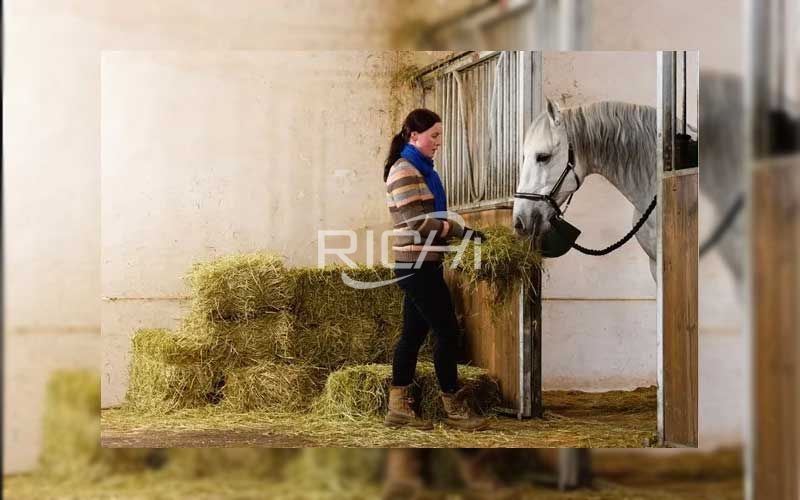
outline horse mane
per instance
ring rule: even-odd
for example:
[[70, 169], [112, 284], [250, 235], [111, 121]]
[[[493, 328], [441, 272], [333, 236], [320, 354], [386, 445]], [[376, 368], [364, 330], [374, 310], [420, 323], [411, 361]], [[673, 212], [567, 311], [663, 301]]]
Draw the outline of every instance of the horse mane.
[[[605, 175], [618, 175], [624, 177], [633, 177], [646, 176], [635, 180], [644, 181], [647, 176], [655, 174], [657, 133], [656, 112], [655, 107], [614, 101], [601, 101], [594, 103], [563, 109], [561, 113], [568, 137], [577, 156], [588, 162], [591, 170], [601, 169]], [[649, 166], [642, 172], [628, 167], [641, 165]]]

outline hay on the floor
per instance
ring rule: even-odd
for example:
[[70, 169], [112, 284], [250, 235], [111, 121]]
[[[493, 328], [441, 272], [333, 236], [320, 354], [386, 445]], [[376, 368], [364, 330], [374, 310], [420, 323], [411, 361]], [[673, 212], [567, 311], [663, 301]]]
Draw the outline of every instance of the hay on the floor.
[[264, 410], [282, 412], [289, 412], [303, 410], [309, 406], [320, 391], [325, 373], [319, 368], [301, 364], [283, 364], [266, 362], [254, 366], [232, 369], [225, 372], [225, 384], [222, 390], [223, 396], [221, 404], [224, 408], [236, 411]]
[[269, 252], [225, 256], [209, 261], [195, 263], [185, 279], [192, 293], [192, 310], [209, 320], [218, 321], [241, 320], [253, 319], [266, 313], [287, 310], [294, 296], [294, 285], [291, 274], [286, 270], [283, 257]]
[[[324, 416], [342, 418], [353, 420], [381, 416], [386, 413], [388, 402], [388, 393], [391, 382], [391, 365], [370, 365], [350, 366], [330, 374], [328, 378], [321, 396], [315, 404], [315, 411]], [[485, 414], [500, 403], [500, 394], [497, 382], [488, 375], [484, 369], [470, 366], [459, 366], [459, 382], [470, 394], [468, 400], [472, 408], [478, 413]], [[440, 398], [440, 392], [433, 365], [427, 362], [420, 362], [417, 367], [414, 392], [416, 393], [419, 413], [425, 418], [443, 418], [445, 414]]]
[[[516, 286], [521, 285], [527, 287], [531, 286], [534, 270], [542, 268], [542, 259], [540, 254], [532, 245], [530, 240], [517, 237], [510, 227], [498, 225], [478, 228], [487, 236], [478, 247], [474, 241], [467, 242], [464, 253], [450, 252], [445, 255], [445, 264], [448, 269], [454, 269], [462, 282], [469, 287], [473, 287], [479, 282], [485, 282], [491, 286], [495, 294], [495, 302], [504, 302], [513, 295]], [[461, 240], [452, 240], [451, 245], [459, 245]], [[479, 259], [475, 259], [478, 252]]]
[[129, 366], [129, 381], [126, 400], [131, 407], [143, 412], [158, 412], [180, 408], [191, 408], [205, 405], [217, 399], [218, 386], [221, 380], [221, 372], [204, 358], [179, 364], [171, 363], [167, 359], [174, 359], [173, 347], [176, 336], [174, 332], [163, 329], [146, 329], [137, 331], [134, 335], [131, 359]]

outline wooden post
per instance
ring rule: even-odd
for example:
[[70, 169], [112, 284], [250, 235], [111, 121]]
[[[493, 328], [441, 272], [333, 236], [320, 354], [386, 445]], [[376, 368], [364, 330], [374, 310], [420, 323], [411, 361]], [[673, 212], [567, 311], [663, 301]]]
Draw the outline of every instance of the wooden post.
[[[532, 290], [518, 290], [516, 300], [510, 299], [507, 304], [497, 305], [493, 303], [493, 295], [488, 286], [480, 283], [474, 291], [463, 290], [457, 275], [446, 271], [446, 276], [457, 313], [461, 315], [467, 333], [466, 348], [470, 360], [477, 366], [487, 369], [490, 374], [498, 379], [505, 409], [519, 418], [538, 417], [542, 416], [541, 373], [541, 303], [540, 298], [541, 276], [536, 274]], [[475, 227], [485, 225], [511, 225], [511, 211], [508, 206], [490, 209], [470, 211], [461, 214], [468, 226]]]
[[793, 500], [800, 498], [800, 339], [800, 212], [800, 155], [760, 160], [752, 173], [751, 250], [751, 347], [752, 379], [751, 416], [752, 420], [750, 458], [752, 499]]
[[676, 52], [658, 52], [658, 86], [657, 194], [657, 266], [658, 398], [657, 423], [659, 443], [664, 446], [698, 446], [698, 234], [697, 218], [698, 196], [698, 168], [678, 169], [679, 165], [675, 165], [674, 144], [676, 106]]
[[580, 448], [582, 449], [559, 449], [558, 458], [558, 486], [559, 490], [564, 491], [584, 487], [591, 487], [592, 483], [591, 457], [589, 449]]

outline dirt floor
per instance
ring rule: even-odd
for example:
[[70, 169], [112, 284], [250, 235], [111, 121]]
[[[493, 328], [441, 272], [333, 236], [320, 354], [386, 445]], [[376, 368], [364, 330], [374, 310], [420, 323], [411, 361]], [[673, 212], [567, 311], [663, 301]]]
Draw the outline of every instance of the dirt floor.
[[654, 446], [656, 431], [656, 389], [652, 387], [628, 391], [614, 391], [602, 393], [586, 393], [575, 391], [546, 391], [543, 396], [545, 411], [544, 418], [523, 420], [501, 415], [491, 416], [492, 428], [475, 434], [449, 430], [439, 422], [432, 432], [387, 429], [380, 418], [347, 421], [325, 419], [307, 414], [281, 414], [253, 412], [238, 414], [219, 412], [209, 408], [146, 416], [129, 412], [124, 408], [103, 410], [101, 418], [101, 444], [106, 447], [230, 447], [254, 446], [275, 447], [460, 447], [547, 448], [551, 447], [636, 448]]
[[[712, 453], [648, 454], [632, 451], [614, 453], [595, 451], [593, 455], [595, 478], [593, 487], [569, 492], [559, 492], [554, 488], [555, 478], [552, 469], [532, 462], [528, 474], [516, 472], [516, 478], [507, 483], [508, 499], [556, 500], [673, 500], [682, 499], [735, 500], [744, 499], [740, 450], [723, 450]], [[379, 499], [381, 484], [375, 481], [353, 483], [337, 477], [307, 477], [278, 481], [236, 475], [226, 471], [207, 477], [184, 479], [160, 475], [153, 471], [146, 473], [106, 475], [99, 479], [74, 478], [66, 483], [34, 474], [5, 477], [3, 492], [5, 498], [24, 500], [45, 498], [52, 499], [80, 498], [90, 500], [111, 498], [125, 500], [157, 498], [167, 500], [188, 498], [199, 499], [235, 499], [244, 500], [269, 498], [280, 499]], [[429, 485], [418, 498], [445, 500], [471, 497], [464, 487], [450, 482], [447, 486]]]

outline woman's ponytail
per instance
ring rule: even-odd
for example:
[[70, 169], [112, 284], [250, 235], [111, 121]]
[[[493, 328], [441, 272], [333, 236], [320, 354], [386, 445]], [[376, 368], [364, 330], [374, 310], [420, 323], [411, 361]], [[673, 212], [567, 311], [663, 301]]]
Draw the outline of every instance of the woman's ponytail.
[[386, 182], [391, 168], [398, 159], [400, 158], [402, 150], [408, 141], [405, 131], [402, 131], [394, 136], [391, 142], [389, 153], [386, 159], [384, 167], [384, 182]]
[[408, 142], [412, 132], [424, 132], [437, 123], [441, 122], [439, 115], [432, 111], [424, 108], [421, 108], [411, 111], [404, 121], [401, 132], [395, 135], [392, 139], [388, 155], [385, 161], [384, 168], [384, 182], [388, 179], [389, 171], [396, 161], [400, 158], [402, 150]]

